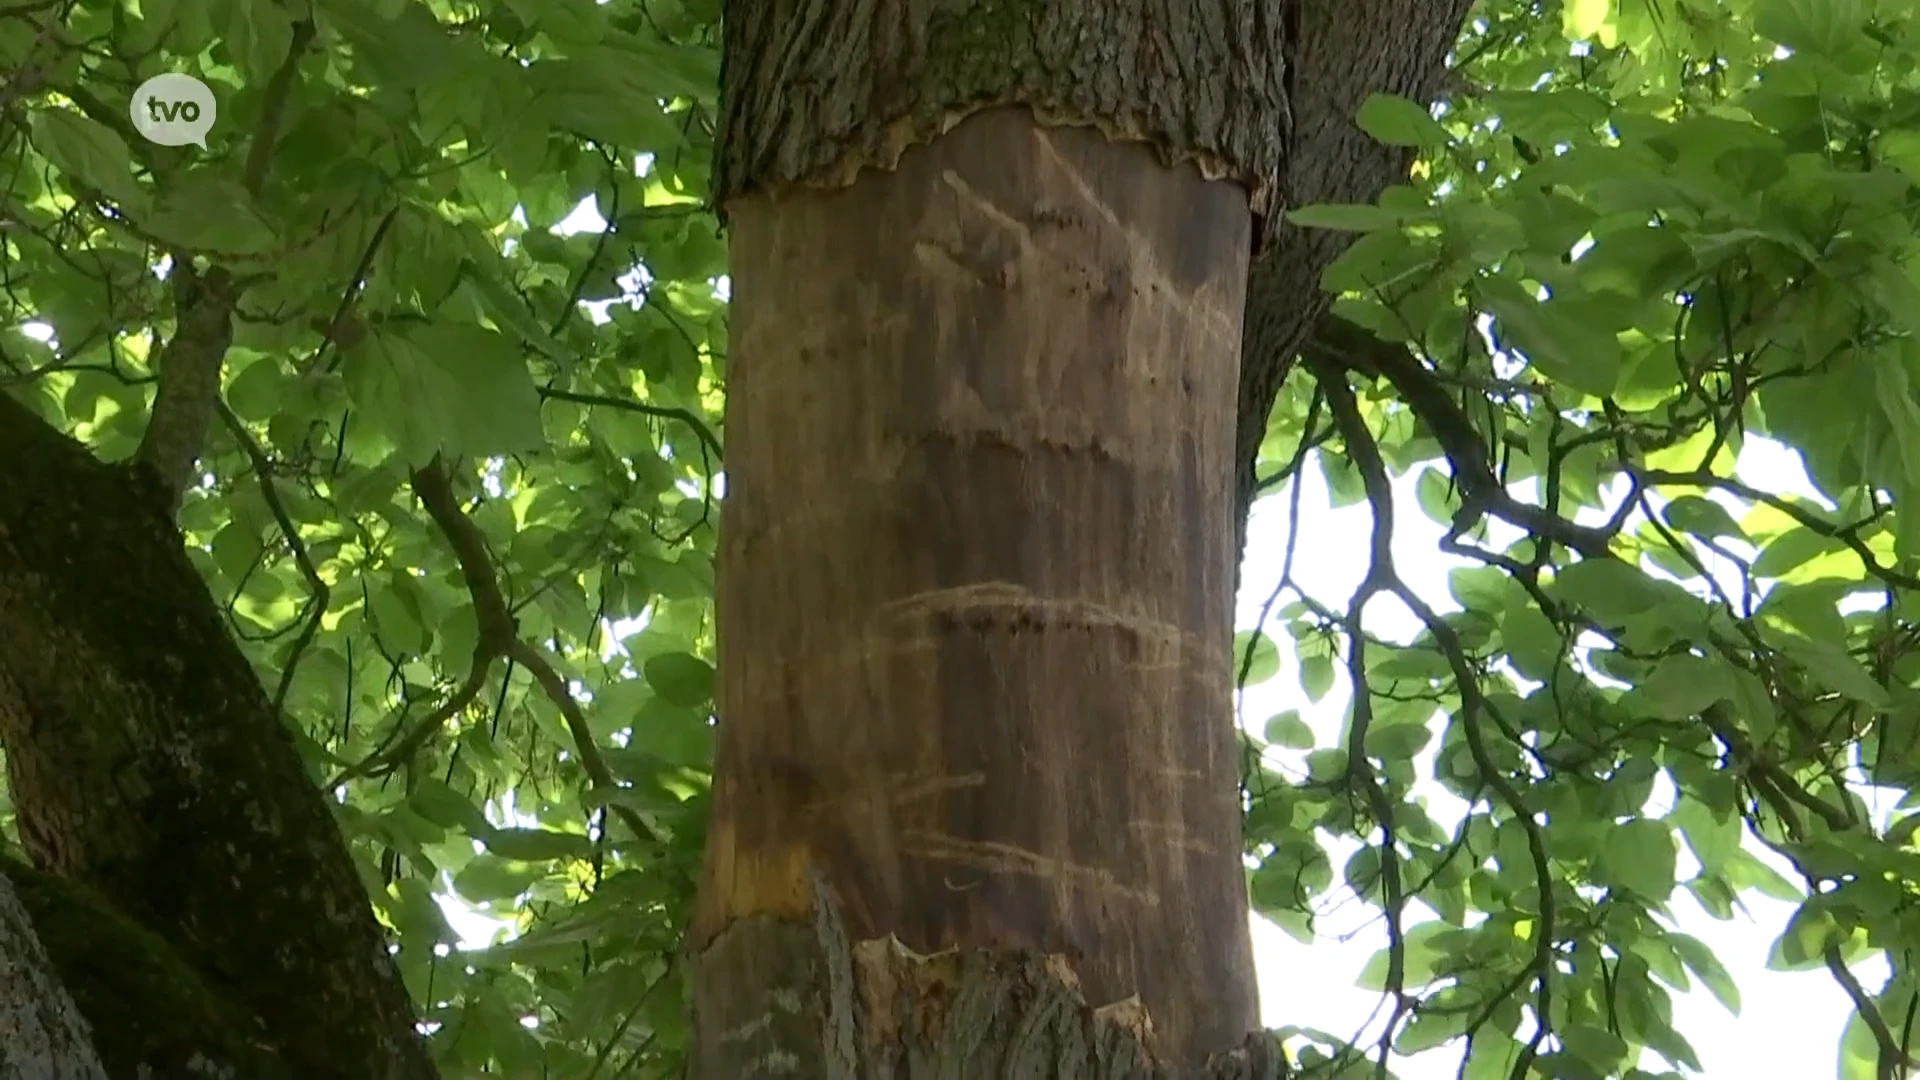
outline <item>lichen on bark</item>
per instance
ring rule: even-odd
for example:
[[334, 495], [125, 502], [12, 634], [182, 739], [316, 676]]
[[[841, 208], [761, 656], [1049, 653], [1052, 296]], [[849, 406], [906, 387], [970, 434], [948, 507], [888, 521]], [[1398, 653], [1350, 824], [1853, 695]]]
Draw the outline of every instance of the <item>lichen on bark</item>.
[[905, 149], [930, 141], [974, 113], [1004, 105], [1024, 105], [1047, 125], [1092, 125], [1112, 140], [1144, 142], [1155, 148], [1166, 166], [1194, 162], [1209, 179], [1232, 178], [1247, 189], [1254, 214], [1269, 213], [1290, 122], [1286, 90], [1286, 3], [1245, 0], [1131, 0], [1075, 5], [1047, 0], [944, 0], [934, 3], [887, 3], [880, 0], [730, 0], [725, 9], [720, 130], [715, 200], [724, 209], [734, 197], [758, 190], [847, 187], [862, 168], [892, 169]]

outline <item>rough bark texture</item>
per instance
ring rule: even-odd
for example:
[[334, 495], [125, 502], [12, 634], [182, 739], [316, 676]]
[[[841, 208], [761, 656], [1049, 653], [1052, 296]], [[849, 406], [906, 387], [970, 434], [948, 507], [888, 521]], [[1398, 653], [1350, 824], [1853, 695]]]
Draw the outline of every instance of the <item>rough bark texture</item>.
[[[699, 953], [744, 919], [808, 921], [810, 872], [822, 875], [857, 942], [893, 936], [918, 952], [979, 948], [1066, 956], [1094, 1002], [1144, 1000], [1166, 1061], [1188, 1063], [1240, 1044], [1256, 1018], [1230, 712], [1231, 474], [1234, 374], [1251, 221], [1244, 191], [1082, 127], [1046, 127], [1013, 108], [978, 114], [841, 192], [739, 198], [733, 205], [728, 497], [718, 587], [721, 728], [707, 866], [689, 945]], [[751, 963], [700, 958], [730, 1019], [695, 1015], [702, 1048], [781, 1009], [782, 975]]]
[[35, 928], [6, 875], [0, 875], [0, 1080], [107, 1080], [108, 1075], [92, 1045], [89, 1026], [63, 985], [36, 934]]
[[[902, 1077], [1029, 1077], [1055, 1080], [1286, 1080], [1290, 1070], [1277, 1039], [1257, 1032], [1196, 1068], [1170, 1067], [1154, 1059], [1150, 1018], [1136, 997], [1096, 1009], [1088, 1006], [1072, 964], [1063, 956], [978, 949], [918, 955], [891, 937], [850, 945], [829, 888], [815, 876], [810, 923], [758, 916], [735, 922], [708, 949], [693, 986], [696, 1013], [723, 1035], [700, 1045], [696, 1076], [743, 1077], [769, 1074], [837, 1080], [891, 1080]], [[734, 990], [745, 983], [769, 989], [764, 999], [743, 999]]]
[[0, 399], [0, 556], [0, 727], [23, 846], [38, 868], [92, 889], [113, 907], [175, 946], [215, 993], [253, 1009], [274, 1046], [301, 1077], [317, 1080], [408, 1080], [436, 1075], [412, 1021], [411, 1007], [336, 824], [250, 666], [230, 637], [147, 473], [102, 464], [11, 399]]
[[261, 1043], [254, 1016], [211, 992], [172, 946], [113, 910], [90, 891], [0, 855], [0, 884], [10, 884], [31, 919], [56, 973], [93, 1029], [93, 1046], [111, 1078], [207, 1078], [211, 1080], [292, 1080], [292, 1073]]
[[[1293, 206], [1327, 202], [1371, 203], [1391, 184], [1404, 182], [1413, 159], [1410, 150], [1378, 144], [1358, 128], [1353, 119], [1361, 103], [1374, 92], [1394, 93], [1422, 103], [1436, 99], [1446, 73], [1446, 56], [1457, 40], [1471, 0], [1299, 0], [1300, 42], [1294, 88], [1294, 147], [1285, 164], [1282, 187]], [[1236, 554], [1244, 549], [1246, 519], [1256, 487], [1254, 464], [1273, 404], [1301, 348], [1326, 313], [1332, 297], [1319, 286], [1322, 273], [1350, 244], [1353, 234], [1329, 230], [1305, 229], [1277, 220], [1249, 278], [1241, 369], [1236, 460]]]
[[725, 212], [741, 195], [799, 187], [844, 188], [862, 168], [892, 169], [906, 148], [931, 141], [971, 114], [1002, 105], [1024, 105], [1048, 124], [1094, 125], [1112, 140], [1152, 145], [1167, 166], [1193, 162], [1209, 178], [1231, 178], [1245, 187], [1256, 215], [1267, 212], [1281, 164], [1286, 124], [1285, 10], [1289, 3], [1240, 0], [1112, 0], [1092, 5], [1045, 0], [952, 0], [942, 3], [893, 3], [877, 0], [731, 0], [725, 10], [716, 201]]

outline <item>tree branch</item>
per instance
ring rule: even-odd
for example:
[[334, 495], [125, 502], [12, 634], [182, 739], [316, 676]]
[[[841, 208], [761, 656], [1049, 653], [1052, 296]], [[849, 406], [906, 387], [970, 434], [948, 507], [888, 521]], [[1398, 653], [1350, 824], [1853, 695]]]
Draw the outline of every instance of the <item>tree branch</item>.
[[315, 36], [315, 25], [310, 18], [294, 22], [287, 54], [271, 78], [264, 93], [262, 109], [243, 168], [243, 183], [248, 193], [257, 195], [263, 186], [271, 163], [271, 157], [285, 113], [293, 82], [298, 73], [298, 62]]
[[284, 715], [285, 701], [301, 658], [317, 633], [330, 602], [330, 589], [313, 563], [296, 525], [286, 510], [273, 479], [271, 462], [239, 418], [216, 396], [216, 405], [224, 423], [249, 460], [266, 504], [282, 533], [297, 566], [310, 588], [308, 607], [302, 628], [285, 661], [273, 698], [275, 715]]
[[608, 407], [681, 422], [691, 428], [699, 439], [712, 453], [716, 459], [722, 458], [721, 443], [705, 422], [689, 410], [680, 407], [658, 406], [631, 399], [543, 387], [538, 391], [544, 400], [555, 400], [587, 405]]
[[224, 267], [212, 266], [203, 274], [195, 270], [188, 254], [175, 252], [171, 276], [175, 301], [176, 331], [156, 359], [157, 388], [152, 413], [133, 460], [146, 467], [159, 482], [167, 513], [177, 510], [182, 495], [195, 481], [195, 469], [216, 409], [223, 362], [233, 337], [232, 314], [238, 298], [232, 277]]
[[484, 686], [493, 663], [507, 654], [515, 640], [515, 623], [498, 584], [497, 575], [483, 535], [459, 507], [443, 457], [437, 454], [428, 464], [412, 473], [412, 489], [452, 550], [474, 608], [478, 633], [466, 677], [450, 697], [396, 742], [382, 746], [331, 780], [328, 789], [355, 778], [389, 772], [406, 762], [438, 734], [448, 720], [471, 704]]
[[1472, 422], [1431, 371], [1400, 344], [1384, 341], [1361, 326], [1336, 316], [1326, 318], [1308, 350], [1343, 369], [1386, 378], [1440, 445], [1462, 496], [1462, 507], [1452, 526], [1455, 535], [1468, 531], [1484, 514], [1492, 514], [1543, 539], [1557, 542], [1587, 558], [1609, 558], [1609, 544], [1619, 525], [1600, 528], [1581, 525], [1511, 496], [1495, 475], [1480, 436]]

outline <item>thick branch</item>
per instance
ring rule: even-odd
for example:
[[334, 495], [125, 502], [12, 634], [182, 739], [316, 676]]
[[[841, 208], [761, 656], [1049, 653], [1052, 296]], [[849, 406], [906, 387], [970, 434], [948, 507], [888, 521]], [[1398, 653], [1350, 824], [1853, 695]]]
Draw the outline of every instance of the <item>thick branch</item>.
[[[94, 1049], [110, 1077], [243, 1077], [247, 1080], [291, 1080], [287, 1066], [264, 1046], [253, 1015], [221, 999], [171, 945], [114, 910], [89, 891], [0, 855], [0, 894], [12, 888], [37, 931], [51, 965], [81, 1015], [91, 1019]], [[0, 1019], [0, 1058], [9, 1040], [6, 1021]], [[0, 973], [0, 995], [5, 993], [6, 976]]]
[[[453, 696], [389, 750], [371, 755], [332, 783], [399, 766], [410, 759], [443, 728], [447, 720], [471, 703], [479, 692], [494, 661], [504, 657], [528, 670], [562, 717], [575, 743], [575, 751], [590, 781], [600, 789], [614, 789], [616, 781], [600, 753], [581, 708], [544, 652], [520, 639], [483, 534], [458, 505], [443, 458], [438, 456], [413, 475], [413, 489], [453, 550], [476, 613], [479, 633], [468, 676]], [[611, 809], [635, 835], [655, 842], [660, 838], [633, 809], [616, 804]]]
[[1601, 528], [1582, 525], [1513, 497], [1494, 474], [1485, 446], [1471, 420], [1433, 374], [1401, 344], [1384, 341], [1365, 329], [1337, 316], [1326, 317], [1308, 350], [1317, 359], [1342, 369], [1385, 377], [1440, 445], [1463, 499], [1452, 530], [1457, 537], [1489, 513], [1544, 539], [1559, 543], [1587, 558], [1608, 558], [1610, 538], [1618, 531], [1617, 523]]
[[231, 276], [223, 267], [214, 267], [201, 274], [192, 267], [188, 256], [178, 254], [171, 274], [176, 312], [176, 330], [156, 359], [158, 384], [151, 417], [135, 456], [159, 482], [168, 511], [176, 509], [183, 494], [196, 481], [196, 469], [216, 408], [224, 359], [233, 337], [232, 315], [238, 298]]
[[459, 507], [444, 458], [438, 455], [412, 474], [412, 489], [452, 550], [476, 614], [477, 636], [467, 675], [452, 695], [393, 745], [380, 748], [329, 782], [329, 789], [354, 778], [390, 771], [412, 759], [452, 718], [475, 700], [485, 683], [494, 662], [507, 654], [515, 639], [515, 623], [498, 582], [496, 570], [482, 533]]

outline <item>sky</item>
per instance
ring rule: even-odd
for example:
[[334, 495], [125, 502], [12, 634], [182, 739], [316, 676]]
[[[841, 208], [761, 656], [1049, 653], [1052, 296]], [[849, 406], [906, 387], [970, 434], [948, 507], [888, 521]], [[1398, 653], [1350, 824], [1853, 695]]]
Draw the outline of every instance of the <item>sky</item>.
[[[1674, 995], [1674, 1027], [1692, 1043], [1708, 1078], [1790, 1078], [1808, 1080], [1836, 1075], [1837, 1048], [1851, 1005], [1826, 971], [1783, 973], [1765, 970], [1768, 952], [1793, 910], [1793, 905], [1756, 896], [1743, 897], [1748, 912], [1721, 923], [1701, 909], [1684, 890], [1675, 890], [1673, 927], [1705, 941], [1730, 973], [1742, 993], [1741, 1015], [1733, 1018], [1701, 985]], [[1382, 998], [1354, 985], [1364, 963], [1386, 943], [1378, 912], [1365, 907], [1345, 890], [1322, 897], [1316, 943], [1305, 946], [1257, 915], [1252, 919], [1264, 1026], [1302, 1025], [1344, 1035], [1360, 1031]], [[1332, 510], [1321, 473], [1311, 463], [1301, 470], [1300, 534], [1294, 576], [1317, 599], [1342, 611], [1364, 574], [1372, 517], [1365, 504]], [[1413, 491], [1419, 468], [1396, 480], [1395, 561], [1401, 576], [1418, 595], [1441, 611], [1459, 608], [1447, 589], [1446, 572], [1469, 562], [1438, 550], [1444, 528], [1421, 514]], [[1316, 705], [1300, 689], [1287, 634], [1270, 624], [1284, 657], [1281, 674], [1239, 695], [1241, 724], [1257, 736], [1271, 715], [1296, 708], [1325, 746], [1337, 739], [1348, 703], [1344, 664], [1336, 664], [1337, 685]], [[1287, 500], [1277, 494], [1257, 503], [1252, 514], [1237, 613], [1237, 627], [1251, 630], [1278, 579], [1288, 526]], [[1750, 438], [1738, 462], [1740, 478], [1770, 490], [1816, 496], [1796, 454], [1765, 440]], [[1399, 1080], [1454, 1080], [1464, 1045], [1458, 1043], [1411, 1058], [1393, 1059]], [[1370, 632], [1398, 640], [1410, 640], [1418, 623], [1399, 601], [1384, 597], [1368, 605], [1364, 620]], [[1430, 813], [1443, 828], [1451, 828], [1465, 804], [1429, 782]], [[1866, 987], [1874, 990], [1886, 976], [1882, 961], [1855, 966]], [[1357, 844], [1327, 845], [1334, 867], [1340, 867]], [[1682, 880], [1698, 868], [1683, 846], [1680, 857]], [[1779, 859], [1761, 849], [1755, 853], [1786, 872]]]

